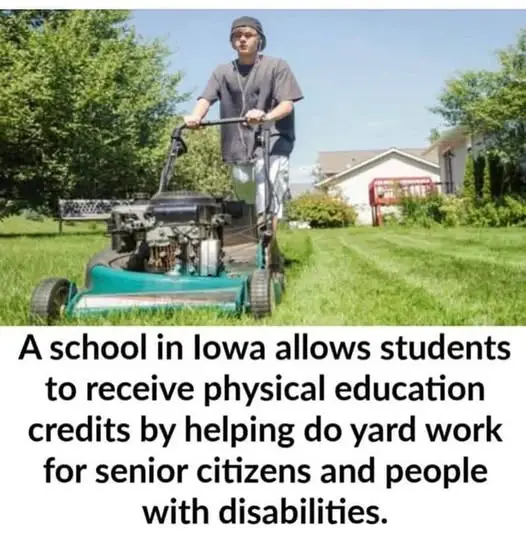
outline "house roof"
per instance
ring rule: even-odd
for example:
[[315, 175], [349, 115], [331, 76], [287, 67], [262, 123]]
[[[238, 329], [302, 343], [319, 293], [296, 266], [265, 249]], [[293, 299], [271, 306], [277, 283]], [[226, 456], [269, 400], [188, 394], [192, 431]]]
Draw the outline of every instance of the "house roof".
[[[378, 160], [391, 154], [396, 154], [411, 159], [424, 165], [439, 168], [437, 153], [429, 153], [427, 149], [412, 149], [412, 152], [407, 149], [390, 148], [382, 151], [375, 151], [366, 157], [362, 154], [360, 160], [356, 159], [354, 163], [346, 167], [324, 179], [320, 180], [316, 185], [318, 186], [333, 182], [355, 170]], [[322, 171], [327, 174], [327, 170]]]
[[[352, 168], [385, 154], [392, 149], [382, 149], [363, 150], [343, 151], [323, 151], [318, 153], [318, 160], [321, 172], [325, 175], [333, 175]], [[426, 161], [438, 164], [438, 152], [428, 147], [426, 148], [405, 148], [397, 149], [402, 153], [408, 155], [425, 159]]]
[[440, 137], [428, 148], [427, 152], [433, 152], [438, 154], [440, 149], [445, 145], [454, 143], [460, 140], [464, 139], [470, 135], [469, 130], [462, 126], [458, 126], [450, 129], [442, 133]]

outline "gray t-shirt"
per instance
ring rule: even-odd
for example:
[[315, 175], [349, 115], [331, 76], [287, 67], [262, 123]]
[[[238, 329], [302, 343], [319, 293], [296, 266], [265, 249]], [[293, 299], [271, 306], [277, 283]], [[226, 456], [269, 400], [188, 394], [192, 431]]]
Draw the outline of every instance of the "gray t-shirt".
[[[295, 102], [304, 99], [300, 87], [287, 62], [283, 59], [260, 55], [253, 67], [238, 65], [237, 61], [219, 65], [213, 72], [205, 88], [198, 99], [204, 98], [212, 105], [220, 101], [220, 118], [244, 116], [250, 109], [259, 109], [268, 113], [282, 101], [289, 100]], [[255, 144], [256, 128], [238, 124], [221, 125], [221, 140], [223, 160], [228, 163], [245, 163], [253, 160], [260, 153]], [[271, 125], [271, 155], [289, 156], [294, 148], [295, 138], [294, 112]]]

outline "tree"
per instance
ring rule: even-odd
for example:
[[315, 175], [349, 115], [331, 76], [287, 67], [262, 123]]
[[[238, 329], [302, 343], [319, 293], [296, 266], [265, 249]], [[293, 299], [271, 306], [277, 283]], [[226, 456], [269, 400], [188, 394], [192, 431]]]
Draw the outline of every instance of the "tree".
[[16, 201], [9, 211], [14, 212], [21, 205], [47, 211], [53, 210], [57, 198], [71, 196], [123, 197], [137, 191], [152, 191], [156, 188], [178, 105], [189, 97], [178, 92], [182, 73], [167, 74], [166, 61], [169, 52], [160, 41], [140, 42], [128, 20], [129, 12], [112, 10], [46, 11], [2, 11], [0, 24], [0, 199]]
[[464, 173], [463, 190], [462, 188], [463, 196], [471, 201], [474, 201], [476, 197], [476, 191], [475, 170], [475, 166], [473, 158], [470, 152], [466, 159], [466, 163]]
[[465, 71], [457, 77], [447, 81], [446, 86], [439, 98], [437, 106], [430, 108], [432, 112], [441, 116], [449, 126], [463, 126], [468, 128], [470, 132], [483, 137], [486, 150], [488, 154], [496, 156], [504, 163], [517, 163], [526, 153], [526, 29], [520, 32], [514, 45], [502, 50], [498, 51], [499, 67], [498, 71]]
[[[232, 195], [241, 198], [253, 196], [248, 193], [234, 193], [228, 166], [224, 164], [220, 150], [220, 133], [218, 128], [212, 126], [201, 129], [185, 131], [183, 136], [188, 149], [187, 153], [178, 158], [174, 168], [170, 186], [174, 189], [185, 189], [201, 191], [216, 196]], [[178, 119], [177, 124], [183, 121]]]
[[487, 202], [491, 200], [493, 194], [492, 189], [491, 161], [487, 156], [483, 162], [483, 177], [481, 193], [481, 198], [483, 202]]
[[440, 131], [436, 128], [432, 128], [430, 132], [430, 134], [428, 138], [428, 141], [432, 144], [439, 140], [439, 139], [441, 136]]

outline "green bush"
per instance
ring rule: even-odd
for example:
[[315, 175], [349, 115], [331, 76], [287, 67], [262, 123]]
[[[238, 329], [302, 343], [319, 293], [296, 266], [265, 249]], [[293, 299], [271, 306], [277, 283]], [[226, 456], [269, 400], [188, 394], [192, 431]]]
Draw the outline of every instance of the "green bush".
[[424, 198], [415, 198], [407, 197], [402, 199], [401, 208], [401, 223], [407, 225], [414, 225], [426, 227], [439, 225], [448, 227], [461, 226], [486, 227], [501, 227], [526, 226], [526, 201], [516, 197], [506, 196], [492, 200], [474, 200], [470, 197], [454, 196], [447, 196], [439, 194], [435, 194]]
[[400, 209], [401, 211], [401, 223], [408, 225], [417, 225], [429, 227], [434, 224], [442, 222], [442, 200], [440, 195], [432, 194], [426, 197], [418, 197], [407, 195], [401, 197]]
[[470, 225], [482, 227], [501, 227], [526, 226], [526, 202], [522, 200], [509, 196], [505, 196], [495, 202], [488, 202], [475, 207], [472, 212]]
[[326, 193], [307, 193], [291, 201], [288, 206], [287, 212], [289, 220], [308, 222], [312, 228], [326, 228], [343, 227], [356, 224], [357, 212], [339, 196], [332, 196]]

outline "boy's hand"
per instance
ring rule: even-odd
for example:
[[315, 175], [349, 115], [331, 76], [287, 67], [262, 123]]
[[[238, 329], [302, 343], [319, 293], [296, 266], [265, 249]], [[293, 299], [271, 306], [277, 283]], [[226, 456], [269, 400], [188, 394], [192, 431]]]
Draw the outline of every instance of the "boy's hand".
[[266, 114], [264, 111], [256, 109], [251, 109], [253, 110], [248, 111], [245, 117], [247, 123], [251, 124], [257, 124], [261, 123], [265, 121]]
[[189, 115], [184, 117], [184, 122], [187, 127], [192, 128], [198, 128], [201, 122], [201, 118], [199, 116], [195, 115]]

